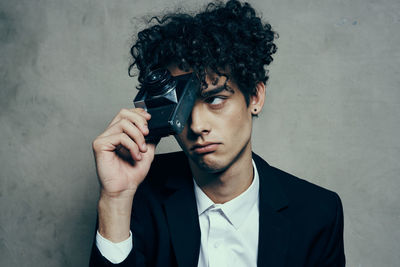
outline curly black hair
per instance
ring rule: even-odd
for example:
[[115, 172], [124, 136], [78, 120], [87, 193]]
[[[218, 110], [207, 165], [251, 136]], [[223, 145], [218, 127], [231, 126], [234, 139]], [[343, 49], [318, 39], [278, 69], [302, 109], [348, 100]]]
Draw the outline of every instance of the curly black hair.
[[138, 37], [130, 51], [134, 61], [129, 67], [129, 75], [132, 76], [132, 69], [136, 66], [139, 71], [138, 81], [142, 83], [147, 73], [154, 69], [175, 64], [182, 70], [186, 71], [190, 69], [194, 71], [202, 81], [203, 88], [207, 87], [205, 80], [206, 70], [210, 69], [217, 74], [225, 76], [235, 82], [244, 95], [248, 105], [250, 96], [255, 93], [255, 86], [260, 81], [266, 83], [268, 79], [268, 72], [265, 67], [273, 61], [272, 55], [276, 52], [277, 48], [273, 42], [277, 35], [268, 23], [263, 23], [249, 3], [242, 3], [236, 0], [230, 0], [225, 4], [218, 2], [209, 3], [205, 10], [195, 15], [180, 13], [167, 14], [160, 18], [154, 16], [151, 20], [156, 24], [138, 33]]

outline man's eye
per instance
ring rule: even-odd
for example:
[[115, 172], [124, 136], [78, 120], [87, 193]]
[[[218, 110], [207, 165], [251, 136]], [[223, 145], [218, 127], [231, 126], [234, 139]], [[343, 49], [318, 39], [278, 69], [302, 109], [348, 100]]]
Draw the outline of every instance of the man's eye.
[[207, 102], [212, 105], [218, 105], [223, 103], [224, 99], [220, 97], [213, 97], [209, 98]]

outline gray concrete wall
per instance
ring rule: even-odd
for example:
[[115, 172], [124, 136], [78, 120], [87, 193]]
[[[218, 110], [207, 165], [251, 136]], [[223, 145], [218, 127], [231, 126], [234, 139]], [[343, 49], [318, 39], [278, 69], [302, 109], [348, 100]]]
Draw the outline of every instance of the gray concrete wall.
[[[135, 1], [67, 0], [0, 0], [0, 266], [83, 266], [87, 264], [93, 236], [98, 188], [91, 151], [91, 142], [104, 128], [121, 107], [130, 107], [135, 91], [136, 80], [127, 76], [131, 38], [141, 22], [132, 18], [150, 11], [157, 12], [180, 2], [176, 1], [146, 0]], [[338, 0], [334, 1], [306, 0], [253, 0], [254, 4], [280, 34], [279, 50], [271, 69], [265, 109], [255, 125], [254, 150], [274, 165], [339, 193], [343, 201], [345, 216], [345, 243], [348, 266], [398, 266], [400, 259], [400, 184], [399, 179], [400, 137], [400, 2], [396, 0]], [[164, 152], [178, 149], [172, 138], [163, 141], [157, 151]], [[198, 0], [186, 1], [185, 6], [199, 6]]]

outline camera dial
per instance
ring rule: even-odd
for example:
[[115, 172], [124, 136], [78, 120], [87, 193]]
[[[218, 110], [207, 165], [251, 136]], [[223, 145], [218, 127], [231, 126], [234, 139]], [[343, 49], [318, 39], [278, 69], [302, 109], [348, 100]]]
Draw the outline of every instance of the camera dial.
[[158, 69], [153, 71], [152, 71], [146, 76], [144, 81], [143, 86], [147, 91], [149, 95], [153, 96], [157, 96], [162, 95], [166, 93], [172, 88], [176, 87], [176, 82], [172, 77], [170, 73], [167, 69]]

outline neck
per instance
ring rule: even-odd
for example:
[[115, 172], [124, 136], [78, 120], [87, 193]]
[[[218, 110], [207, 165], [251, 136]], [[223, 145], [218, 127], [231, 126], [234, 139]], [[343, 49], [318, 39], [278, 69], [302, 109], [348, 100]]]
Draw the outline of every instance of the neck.
[[226, 168], [221, 171], [213, 173], [208, 172], [198, 167], [194, 162], [190, 161], [190, 166], [197, 184], [208, 197], [215, 203], [224, 203], [229, 201], [236, 197], [245, 191], [252, 183], [254, 174], [253, 170], [252, 161], [251, 143], [249, 142], [233, 161]]

